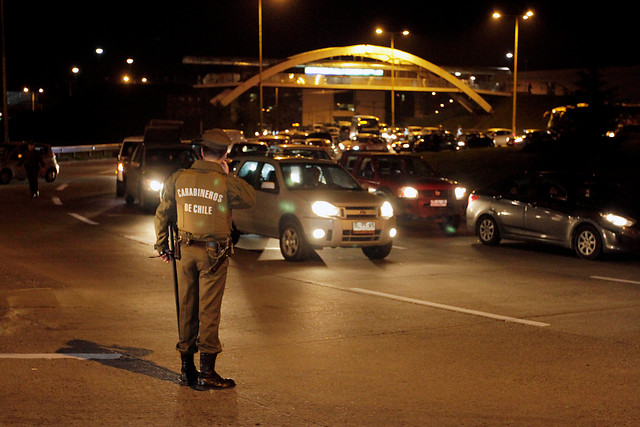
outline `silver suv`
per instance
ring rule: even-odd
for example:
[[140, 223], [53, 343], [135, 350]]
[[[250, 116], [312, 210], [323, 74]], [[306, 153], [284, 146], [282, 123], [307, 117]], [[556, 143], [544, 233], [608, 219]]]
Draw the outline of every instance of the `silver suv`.
[[245, 157], [235, 167], [235, 173], [256, 188], [257, 200], [253, 208], [233, 211], [233, 237], [236, 242], [240, 233], [255, 234], [279, 239], [281, 252], [287, 261], [298, 261], [308, 258], [314, 249], [325, 247], [359, 247], [370, 259], [383, 259], [390, 253], [396, 232], [396, 222], [391, 204], [383, 199], [365, 191], [345, 169], [336, 163], [327, 160], [292, 157]]

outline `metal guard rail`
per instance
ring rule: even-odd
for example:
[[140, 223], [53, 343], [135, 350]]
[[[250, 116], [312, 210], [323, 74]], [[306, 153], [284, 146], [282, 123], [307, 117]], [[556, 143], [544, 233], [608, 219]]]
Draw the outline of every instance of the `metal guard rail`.
[[83, 160], [95, 158], [101, 158], [116, 157], [120, 148], [120, 143], [115, 143], [113, 144], [100, 144], [88, 145], [66, 146], [60, 146], [52, 147], [52, 150], [58, 160]]

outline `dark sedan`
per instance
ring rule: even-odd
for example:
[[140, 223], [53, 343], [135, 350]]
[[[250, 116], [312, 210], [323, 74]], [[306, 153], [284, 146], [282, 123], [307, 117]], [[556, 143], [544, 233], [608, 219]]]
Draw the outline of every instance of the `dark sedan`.
[[533, 172], [513, 176], [473, 192], [469, 197], [466, 215], [469, 230], [474, 231], [483, 244], [496, 245], [503, 239], [544, 242], [572, 249], [581, 258], [594, 259], [606, 252], [637, 252], [640, 247], [640, 231], [638, 210], [630, 203], [635, 200], [624, 186], [611, 180], [591, 174], [551, 172]]

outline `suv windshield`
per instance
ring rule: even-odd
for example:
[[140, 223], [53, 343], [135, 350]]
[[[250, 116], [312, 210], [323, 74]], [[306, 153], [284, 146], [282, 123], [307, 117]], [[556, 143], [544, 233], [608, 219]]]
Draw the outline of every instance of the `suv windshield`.
[[283, 164], [281, 168], [285, 184], [288, 189], [295, 190], [313, 190], [320, 189], [343, 190], [361, 190], [360, 185], [343, 169], [337, 165], [294, 163]]
[[146, 166], [172, 166], [176, 168], [188, 168], [197, 159], [194, 151], [190, 149], [183, 149], [173, 148], [169, 149], [165, 148], [160, 148], [156, 149], [147, 149], [146, 156]]
[[420, 158], [414, 157], [388, 156], [390, 157], [378, 157], [379, 174], [383, 176], [387, 176], [402, 175], [406, 174], [420, 176], [434, 176], [435, 172], [427, 162]]

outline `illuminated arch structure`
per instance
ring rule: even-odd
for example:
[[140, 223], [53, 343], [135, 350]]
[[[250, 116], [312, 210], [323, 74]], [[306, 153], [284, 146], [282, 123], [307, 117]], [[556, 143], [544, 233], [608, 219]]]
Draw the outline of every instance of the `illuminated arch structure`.
[[[448, 71], [424, 59], [403, 51], [380, 46], [364, 45], [325, 48], [306, 52], [293, 56], [264, 70], [262, 74], [262, 86], [327, 89], [372, 90], [390, 90], [392, 82], [389, 71], [394, 66], [396, 76], [393, 81], [393, 90], [398, 91], [431, 92], [449, 92], [461, 104], [470, 111], [478, 108], [488, 113], [492, 112], [492, 107], [480, 94], [509, 95], [494, 88], [472, 88], [473, 82], [459, 79]], [[228, 105], [249, 89], [259, 85], [260, 75], [256, 74], [242, 82], [235, 82], [232, 90], [230, 82], [213, 84], [205, 82], [197, 87], [227, 86], [228, 88], [210, 101], [215, 104], [220, 103], [223, 107]], [[313, 66], [323, 67], [327, 70], [340, 68], [343, 72], [329, 73], [307, 74], [290, 71], [303, 66]], [[378, 70], [367, 75], [356, 75], [345, 72], [350, 67], [359, 69]], [[412, 77], [402, 77], [410, 73]]]

